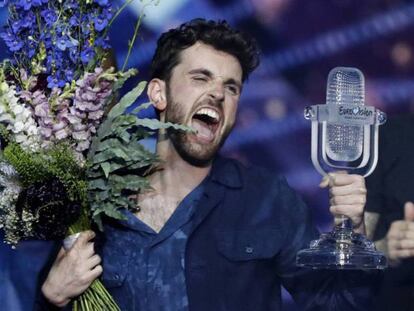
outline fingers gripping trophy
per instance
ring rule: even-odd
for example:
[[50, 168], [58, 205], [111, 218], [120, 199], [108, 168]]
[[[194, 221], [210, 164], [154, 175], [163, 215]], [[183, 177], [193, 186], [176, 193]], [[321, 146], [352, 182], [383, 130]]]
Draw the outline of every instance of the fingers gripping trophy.
[[[338, 67], [331, 70], [328, 77], [326, 104], [312, 106], [305, 108], [305, 118], [312, 121], [311, 157], [316, 170], [324, 176], [331, 172], [340, 171], [367, 176], [375, 169], [378, 157], [378, 126], [386, 122], [386, 115], [374, 107], [366, 106], [365, 102], [364, 77], [361, 71], [355, 68]], [[385, 255], [375, 249], [374, 243], [368, 240], [364, 235], [353, 232], [353, 228], [351, 220], [345, 216], [341, 216], [340, 220], [331, 232], [322, 234], [319, 239], [311, 242], [309, 249], [299, 251], [297, 255], [297, 265], [318, 269], [381, 269], [387, 266]]]

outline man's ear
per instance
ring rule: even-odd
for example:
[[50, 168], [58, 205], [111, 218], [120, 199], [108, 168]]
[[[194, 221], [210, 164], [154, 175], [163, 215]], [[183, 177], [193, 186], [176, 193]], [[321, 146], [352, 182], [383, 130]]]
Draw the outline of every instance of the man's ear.
[[166, 82], [160, 79], [156, 78], [150, 81], [148, 85], [147, 92], [148, 97], [153, 104], [156, 109], [161, 112], [165, 110], [167, 105], [166, 96]]

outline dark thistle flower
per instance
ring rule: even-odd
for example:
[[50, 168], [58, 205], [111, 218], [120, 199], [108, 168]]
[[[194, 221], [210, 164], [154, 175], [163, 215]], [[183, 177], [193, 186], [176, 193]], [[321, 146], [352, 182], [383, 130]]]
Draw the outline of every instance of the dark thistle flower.
[[23, 190], [20, 194], [16, 206], [18, 210], [28, 209], [33, 214], [38, 215], [38, 218], [33, 227], [33, 237], [43, 240], [62, 239], [66, 234], [68, 227], [79, 217], [81, 208], [80, 203], [71, 201], [68, 196], [64, 186], [60, 180], [56, 178], [52, 178], [46, 181], [35, 183]]

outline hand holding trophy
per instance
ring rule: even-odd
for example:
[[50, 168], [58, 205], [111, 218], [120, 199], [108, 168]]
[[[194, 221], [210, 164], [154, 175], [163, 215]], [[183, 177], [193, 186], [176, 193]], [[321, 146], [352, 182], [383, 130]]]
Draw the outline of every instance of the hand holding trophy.
[[[364, 77], [361, 71], [355, 68], [338, 67], [331, 70], [328, 77], [327, 90], [327, 100], [325, 105], [316, 105], [305, 108], [305, 118], [312, 121], [311, 157], [316, 170], [324, 176], [331, 172], [344, 170], [350, 173], [368, 176], [376, 167], [378, 156], [378, 126], [386, 122], [386, 114], [373, 107], [365, 106], [365, 100]], [[296, 260], [298, 266], [309, 267], [317, 269], [383, 269], [387, 265], [385, 255], [375, 249], [374, 243], [368, 240], [364, 235], [353, 232], [351, 220], [345, 216], [342, 216], [340, 222], [335, 225], [333, 231], [321, 235], [320, 239], [311, 241], [310, 248], [298, 252]]]

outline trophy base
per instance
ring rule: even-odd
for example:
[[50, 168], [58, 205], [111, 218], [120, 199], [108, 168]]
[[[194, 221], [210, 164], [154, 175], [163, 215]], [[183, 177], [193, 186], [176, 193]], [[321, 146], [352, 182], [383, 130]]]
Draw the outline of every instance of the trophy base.
[[385, 255], [375, 249], [375, 245], [363, 235], [355, 233], [350, 229], [342, 228], [335, 228], [334, 231], [327, 233], [321, 235], [320, 239], [314, 240], [310, 243], [310, 248], [299, 251], [296, 258], [296, 265], [302, 267], [307, 267], [315, 269], [351, 269], [355, 270], [362, 269], [383, 269], [387, 267], [387, 261]]

